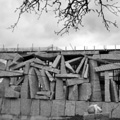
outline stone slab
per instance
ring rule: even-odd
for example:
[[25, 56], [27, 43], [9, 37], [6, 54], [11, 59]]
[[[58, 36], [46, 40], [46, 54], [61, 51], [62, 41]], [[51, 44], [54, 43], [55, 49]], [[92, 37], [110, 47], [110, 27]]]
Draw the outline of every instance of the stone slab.
[[49, 100], [50, 98], [47, 96], [45, 96], [35, 95], [35, 99], [45, 100]]
[[79, 73], [84, 63], [85, 60], [85, 56], [80, 62], [76, 70], [76, 73]]
[[20, 93], [16, 91], [11, 87], [7, 88], [5, 90], [5, 97], [8, 98], [19, 98], [20, 97]]
[[92, 86], [92, 89], [93, 93], [92, 91], [91, 101], [100, 101], [98, 102], [102, 101], [101, 91], [99, 77], [98, 75], [95, 71], [95, 67], [97, 67], [97, 62], [91, 59], [90, 61], [89, 59], [90, 70], [89, 68], [90, 72], [90, 75], [89, 73], [90, 77], [90, 82]]
[[75, 73], [75, 72], [72, 66], [67, 62], [65, 62], [65, 66], [71, 71], [69, 72]]
[[78, 100], [78, 85], [73, 85], [75, 86], [69, 86], [69, 92], [68, 99], [71, 100], [76, 100], [74, 101]]
[[63, 83], [62, 79], [60, 79], [56, 78], [56, 85], [55, 98], [56, 99], [62, 100], [65, 99], [65, 95], [63, 89]]
[[38, 90], [37, 95], [50, 97], [51, 93], [51, 91], [39, 91]]
[[75, 109], [76, 113], [74, 114], [79, 115], [83, 115], [86, 111], [87, 113], [88, 105], [89, 107], [89, 102], [81, 101], [76, 101], [76, 107], [75, 105], [76, 111]]
[[3, 98], [0, 98], [0, 113], [2, 109]]
[[20, 99], [11, 99], [11, 106], [10, 113], [13, 115], [20, 115]]
[[27, 75], [25, 75], [24, 80], [21, 87], [21, 98], [27, 98], [25, 99], [30, 98], [30, 94], [29, 85], [29, 79]]
[[88, 60], [88, 58], [86, 57], [84, 65], [82, 71], [82, 77], [84, 77], [85, 71], [87, 66]]
[[39, 85], [41, 88], [41, 90], [46, 90], [46, 87], [43, 80], [44, 80], [41, 75], [40, 71], [39, 70], [35, 68], [35, 71], [37, 75], [39, 83]]
[[44, 83], [45, 90], [50, 90], [50, 83], [45, 73], [45, 70], [41, 70], [41, 74], [43, 81], [43, 85]]
[[51, 94], [50, 99], [54, 99], [55, 95], [55, 84], [57, 83], [53, 82], [50, 82], [50, 88]]
[[23, 60], [24, 59], [20, 54], [16, 53], [14, 58], [13, 61], [19, 62]]
[[65, 114], [65, 100], [53, 100], [52, 108], [51, 115], [53, 117], [64, 116]]
[[51, 116], [52, 106], [52, 101], [47, 100], [49, 101], [47, 101], [43, 100], [39, 101], [41, 102], [40, 106], [41, 112], [40, 110], [40, 115], [43, 116], [50, 117]]
[[40, 116], [31, 116], [29, 120], [49, 120], [49, 118], [48, 117]]
[[65, 63], [65, 59], [63, 55], [61, 57], [60, 70], [61, 75], [62, 74], [66, 74], [67, 73], [66, 70]]
[[89, 79], [80, 78], [77, 78], [73, 79], [67, 79], [66, 83], [68, 87], [69, 86], [76, 85], [76, 84], [79, 85], [80, 84], [89, 82]]
[[12, 115], [8, 115], [4, 114], [2, 115], [0, 120], [12, 120], [13, 118], [13, 116]]
[[55, 68], [57, 68], [58, 65], [60, 61], [61, 57], [61, 55], [58, 55], [53, 62], [51, 66]]
[[23, 73], [20, 71], [0, 71], [0, 78], [9, 77], [18, 77], [23, 76]]
[[115, 80], [114, 82], [111, 78], [110, 83], [111, 92], [110, 90], [111, 94], [111, 101], [114, 102], [118, 102], [119, 100], [118, 95], [117, 86], [115, 82]]
[[20, 111], [21, 115], [30, 115], [31, 105], [31, 99], [25, 99], [21, 98], [20, 101]]
[[112, 102], [103, 102], [102, 109], [103, 113], [109, 113], [110, 117], [111, 118], [114, 110], [118, 107], [118, 103]]
[[111, 101], [110, 96], [110, 85], [109, 72], [107, 70], [105, 73], [105, 101]]
[[71, 59], [65, 62], [68, 62], [70, 64], [74, 65], [74, 64], [79, 62], [81, 58], [82, 57], [78, 57]]
[[79, 100], [81, 100], [86, 101], [90, 99], [92, 91], [91, 90], [91, 84], [89, 83], [84, 83], [80, 85], [79, 86]]
[[4, 97], [5, 95], [5, 89], [9, 87], [10, 79], [11, 78], [3, 78], [2, 82], [0, 84], [0, 97]]
[[112, 107], [113, 111], [111, 114], [112, 117], [115, 118], [120, 118], [120, 103], [116, 103], [118, 104], [114, 105], [113, 109]]
[[35, 96], [38, 90], [38, 80], [37, 76], [33, 67], [31, 67], [29, 71], [29, 80], [30, 92], [30, 96], [31, 98], [35, 98]]
[[6, 114], [10, 114], [11, 108], [11, 99], [8, 99], [4, 98], [3, 100], [1, 113]]
[[35, 63], [31, 63], [31, 67], [32, 66], [36, 68], [45, 70], [49, 71], [53, 73], [58, 73], [59, 75], [60, 72], [61, 71], [55, 68], [53, 68], [49, 66], [40, 65]]
[[10, 80], [10, 85], [15, 85], [17, 81], [18, 78], [16, 77], [11, 77]]
[[32, 116], [36, 116], [40, 114], [40, 101], [35, 99], [32, 99], [31, 109], [31, 113], [30, 113]]
[[75, 101], [66, 101], [65, 112], [65, 116], [74, 116], [75, 114]]
[[51, 74], [49, 73], [51, 72], [45, 71], [46, 74], [49, 79], [49, 81], [54, 82], [52, 81], [56, 81], [55, 80]]

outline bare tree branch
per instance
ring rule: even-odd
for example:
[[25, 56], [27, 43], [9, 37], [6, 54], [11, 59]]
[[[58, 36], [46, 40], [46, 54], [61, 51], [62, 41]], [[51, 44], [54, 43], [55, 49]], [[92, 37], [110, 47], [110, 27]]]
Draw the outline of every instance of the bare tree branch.
[[[22, 15], [23, 14], [27, 12], [28, 13], [34, 12], [36, 14], [40, 16], [43, 12], [47, 12], [52, 9], [52, 10], [55, 14], [55, 15], [58, 19], [58, 23], [63, 22], [63, 28], [59, 31], [54, 33], [59, 34], [61, 34], [68, 33], [71, 28], [75, 29], [73, 30], [78, 30], [80, 27], [81, 25], [83, 28], [83, 23], [82, 25], [83, 19], [84, 17], [91, 12], [96, 12], [98, 15], [98, 17], [101, 17], [104, 25], [107, 30], [110, 30], [110, 25], [112, 25], [116, 27], [118, 27], [116, 21], [108, 20], [105, 14], [106, 12], [108, 13], [112, 13], [112, 14], [117, 16], [120, 11], [120, 7], [118, 6], [118, 2], [114, 2], [113, 0], [24, 0], [22, 4], [19, 8], [16, 9], [16, 11], [19, 11], [19, 15], [17, 20], [15, 24], [10, 27], [14, 30], [18, 23]], [[90, 5], [89, 5], [92, 1], [96, 7], [90, 8]]]

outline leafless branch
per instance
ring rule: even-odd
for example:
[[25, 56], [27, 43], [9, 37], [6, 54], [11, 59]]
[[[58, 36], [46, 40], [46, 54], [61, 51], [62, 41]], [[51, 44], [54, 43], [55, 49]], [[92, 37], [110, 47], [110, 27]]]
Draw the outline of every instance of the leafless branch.
[[[55, 15], [58, 19], [58, 23], [63, 22], [63, 26], [61, 30], [57, 32], [54, 33], [59, 34], [61, 34], [68, 33], [71, 28], [77, 30], [81, 27], [80, 26], [84, 27], [83, 26], [82, 22], [84, 17], [92, 11], [98, 13], [98, 17], [101, 17], [103, 21], [103, 25], [104, 24], [106, 29], [109, 30], [110, 30], [110, 25], [117, 27], [117, 25], [116, 20], [114, 23], [112, 20], [108, 20], [105, 14], [106, 12], [106, 11], [115, 15], [118, 15], [119, 11], [120, 13], [120, 8], [118, 5], [117, 7], [118, 3], [119, 2], [115, 2], [112, 0], [24, 0], [22, 4], [19, 8], [16, 9], [16, 11], [19, 11], [19, 15], [16, 23], [10, 27], [14, 30], [14, 29], [17, 25], [21, 17], [21, 15], [25, 13], [25, 12], [29, 13], [34, 12], [40, 16], [44, 11], [47, 12], [48, 12], [49, 9], [52, 9], [55, 14]], [[92, 1], [95, 1], [93, 2], [96, 7], [90, 8], [90, 6], [89, 5]]]

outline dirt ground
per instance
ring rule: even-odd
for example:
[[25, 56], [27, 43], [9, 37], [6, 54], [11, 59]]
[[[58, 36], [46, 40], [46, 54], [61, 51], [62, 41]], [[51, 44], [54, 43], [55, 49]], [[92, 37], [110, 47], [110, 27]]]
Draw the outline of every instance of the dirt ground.
[[[77, 115], [66, 119], [63, 120], [83, 120], [83, 116]], [[108, 120], [120, 120], [120, 118], [111, 118]]]

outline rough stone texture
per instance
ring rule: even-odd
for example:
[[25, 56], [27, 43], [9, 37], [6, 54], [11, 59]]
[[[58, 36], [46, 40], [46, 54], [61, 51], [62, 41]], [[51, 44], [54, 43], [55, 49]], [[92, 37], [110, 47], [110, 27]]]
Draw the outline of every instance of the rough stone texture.
[[31, 113], [29, 113], [33, 116], [39, 115], [40, 113], [40, 101], [35, 99], [32, 100], [31, 109]]
[[5, 93], [5, 89], [9, 87], [10, 79], [11, 78], [3, 78], [2, 82], [0, 84], [0, 97], [4, 97]]
[[50, 84], [48, 79], [45, 73], [45, 70], [42, 69], [40, 73], [43, 80], [42, 79], [45, 89], [46, 90], [50, 90]]
[[42, 90], [46, 90], [43, 79], [39, 70], [35, 68], [35, 71], [37, 75], [39, 83], [39, 87], [41, 84]]
[[76, 107], [75, 105], [76, 109], [76, 115], [82, 115], [86, 112], [89, 105], [89, 102], [81, 101], [76, 101]]
[[50, 88], [51, 94], [50, 99], [54, 99], [55, 95], [55, 82], [50, 82]]
[[114, 80], [113, 82], [112, 78], [110, 81], [111, 85], [110, 83], [111, 91], [111, 101], [114, 102], [118, 102], [119, 101], [117, 89], [117, 85], [116, 84]]
[[16, 91], [11, 87], [7, 88], [5, 88], [5, 97], [8, 98], [19, 98], [20, 94], [20, 93]]
[[55, 95], [55, 99], [61, 100], [65, 99], [65, 97], [63, 89], [63, 80], [58, 78], [56, 78], [56, 88]]
[[27, 116], [21, 116], [20, 120], [29, 120], [29, 117]]
[[17, 80], [17, 77], [11, 77], [10, 80], [10, 85], [15, 85]]
[[[55, 99], [62, 100], [64, 100], [66, 95], [65, 94], [64, 87], [63, 80], [59, 78], [56, 78], [56, 88], [55, 95]], [[61, 61], [60, 66], [61, 64], [60, 69], [60, 73], [62, 74], [66, 74], [67, 72], [66, 73], [65, 60], [63, 54], [61, 57]]]
[[75, 86], [69, 86], [69, 92], [68, 99], [71, 100], [76, 100], [74, 101], [78, 100], [78, 85], [73, 85]]
[[23, 84], [22, 82], [21, 91], [21, 98], [28, 99], [26, 98], [30, 98], [30, 96], [29, 92], [30, 94], [29, 85], [28, 75], [25, 75], [24, 80]]
[[81, 100], [85, 101], [90, 99], [91, 95], [91, 84], [89, 83], [84, 83], [80, 85], [79, 86], [79, 100]]
[[3, 98], [0, 98], [0, 112], [1, 114], [2, 106]]
[[13, 116], [12, 115], [8, 115], [4, 114], [6, 115], [2, 115], [0, 120], [12, 120]]
[[110, 96], [110, 86], [109, 73], [107, 70], [105, 73], [105, 101], [109, 101], [107, 102], [111, 101]]
[[[119, 109], [119, 104], [114, 102], [103, 102], [103, 104], [102, 109], [103, 113], [109, 113], [110, 114], [110, 118], [113, 117], [113, 113], [114, 113], [114, 117], [116, 117], [115, 114], [114, 110], [116, 109], [116, 111], [118, 107]], [[119, 112], [118, 116], [120, 114]]]
[[111, 114], [112, 117], [115, 118], [120, 118], [120, 103], [113, 103], [115, 104], [113, 108], [112, 106], [113, 112]]
[[4, 98], [3, 100], [1, 113], [6, 114], [10, 114], [11, 106], [11, 99], [6, 99]]
[[30, 92], [30, 96], [31, 98], [35, 98], [35, 96], [38, 90], [38, 79], [36, 74], [34, 68], [30, 68], [29, 73], [29, 78]]
[[52, 65], [51, 66], [55, 68], [57, 68], [58, 65], [60, 61], [61, 57], [61, 55], [58, 55], [55, 59]]
[[11, 99], [11, 108], [10, 113], [13, 115], [20, 115], [20, 99]]
[[22, 99], [21, 97], [20, 102], [20, 111], [21, 115], [30, 115], [31, 105], [31, 99]]
[[97, 73], [95, 71], [95, 67], [97, 67], [97, 62], [93, 60], [89, 60], [90, 68], [90, 82], [92, 86], [92, 92], [91, 101], [102, 101], [101, 91], [99, 77]]
[[[5, 91], [3, 79], [2, 82], [0, 84], [0, 97], [4, 97]], [[2, 79], [4, 78], [0, 78]]]
[[74, 116], [75, 114], [75, 101], [66, 101], [65, 112], [65, 116]]
[[51, 115], [52, 105], [52, 101], [47, 101], [41, 100], [40, 103], [41, 101], [40, 110], [41, 108], [40, 115], [43, 116], [50, 117]]
[[60, 116], [64, 116], [65, 112], [65, 100], [53, 100], [52, 108], [51, 115], [53, 117]]
[[49, 120], [49, 118], [48, 117], [38, 116], [33, 116], [29, 119], [32, 120]]

